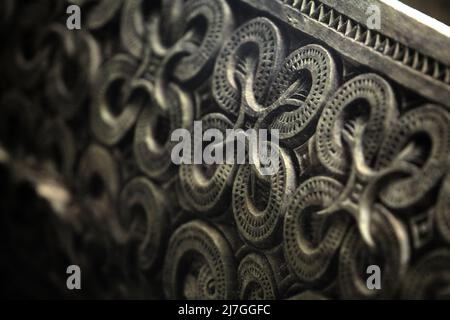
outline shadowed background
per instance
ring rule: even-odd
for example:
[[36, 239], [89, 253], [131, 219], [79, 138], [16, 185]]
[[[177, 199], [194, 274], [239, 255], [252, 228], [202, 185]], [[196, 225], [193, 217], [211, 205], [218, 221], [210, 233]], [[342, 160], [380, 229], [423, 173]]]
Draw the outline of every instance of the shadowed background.
[[450, 26], [450, 0], [402, 0], [401, 2], [413, 7], [418, 10]]

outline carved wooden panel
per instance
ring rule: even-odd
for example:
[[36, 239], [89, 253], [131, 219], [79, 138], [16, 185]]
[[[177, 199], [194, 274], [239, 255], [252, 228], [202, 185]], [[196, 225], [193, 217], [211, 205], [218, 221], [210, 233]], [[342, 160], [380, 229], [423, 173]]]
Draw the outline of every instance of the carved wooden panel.
[[[52, 261], [66, 261], [80, 266], [89, 276], [87, 297], [131, 297], [193, 299], [312, 299], [449, 298], [450, 234], [450, 34], [381, 1], [283, 0], [107, 0], [48, 1], [32, 3], [25, 1], [2, 1], [1, 38], [10, 45], [3, 49], [0, 112], [0, 141], [7, 155], [0, 161], [13, 172], [11, 195], [3, 208], [21, 207], [17, 181], [28, 181], [47, 202], [45, 227], [53, 229], [53, 237], [38, 248], [59, 247]], [[274, 176], [261, 176], [252, 164], [174, 165], [170, 155], [177, 142], [170, 140], [172, 131], [182, 128], [192, 132], [194, 121], [202, 121], [203, 130], [216, 129], [224, 134], [227, 129], [279, 129], [279, 170]], [[51, 194], [39, 193], [45, 175], [54, 179], [71, 200], [65, 202]], [[65, 10], [70, 3], [81, 6], [82, 30], [68, 30]], [[370, 290], [366, 285], [369, 265], [378, 265], [382, 273], [380, 290]], [[367, 7], [377, 5], [381, 13], [381, 28], [375, 31], [367, 26]], [[19, 230], [27, 230], [9, 213], [2, 218]], [[65, 286], [65, 280], [55, 275], [55, 286]]]

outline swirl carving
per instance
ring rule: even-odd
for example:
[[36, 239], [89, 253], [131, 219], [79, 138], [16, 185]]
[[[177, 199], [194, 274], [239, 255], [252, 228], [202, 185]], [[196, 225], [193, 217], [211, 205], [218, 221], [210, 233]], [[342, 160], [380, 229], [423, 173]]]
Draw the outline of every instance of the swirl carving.
[[[6, 40], [0, 61], [0, 171], [2, 184], [0, 211], [5, 212], [7, 243], [16, 244], [17, 234], [30, 234], [30, 225], [38, 224], [32, 234], [36, 244], [45, 243], [45, 258], [54, 254], [62, 258], [57, 261], [80, 263], [94, 298], [170, 298], [170, 299], [404, 299], [449, 298], [448, 247], [450, 245], [450, 67], [400, 32], [388, 36], [366, 28], [366, 22], [334, 9], [343, 5], [324, 0], [66, 0], [66, 1], [0, 1], [0, 36]], [[228, 151], [230, 130], [238, 130], [246, 135], [242, 156], [234, 153], [235, 162], [205, 161], [205, 153]], [[263, 154], [256, 154], [248, 138], [249, 129], [259, 138], [268, 130], [267, 152], [277, 151], [279, 170], [265, 176]], [[172, 157], [180, 142], [173, 138], [182, 130], [189, 137], [191, 161], [201, 152], [203, 162], [177, 163]], [[81, 30], [68, 30], [64, 24], [67, 5], [79, 5], [82, 9]], [[381, 271], [381, 290], [372, 290], [367, 285], [368, 267], [379, 266]], [[53, 282], [63, 266], [43, 266]], [[350, 1], [343, 6], [350, 11], [361, 8]], [[45, 242], [34, 232], [45, 230]], [[195, 131], [198, 120], [203, 125], [200, 134]], [[224, 137], [221, 142], [210, 130]], [[14, 255], [11, 261], [26, 260]]]
[[[164, 265], [164, 279], [168, 297], [174, 298], [207, 299], [232, 299], [235, 295], [235, 291], [237, 286], [235, 277], [236, 269], [233, 255], [230, 246], [227, 241], [218, 230], [204, 222], [198, 221], [192, 221], [182, 226], [174, 232], [170, 240], [166, 255], [166, 261]], [[182, 286], [178, 285], [181, 280]]]

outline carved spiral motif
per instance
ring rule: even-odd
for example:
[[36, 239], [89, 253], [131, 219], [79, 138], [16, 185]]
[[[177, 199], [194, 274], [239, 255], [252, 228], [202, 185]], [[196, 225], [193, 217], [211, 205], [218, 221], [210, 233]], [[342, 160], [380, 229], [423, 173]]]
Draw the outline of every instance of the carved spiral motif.
[[[320, 115], [324, 104], [329, 101], [337, 86], [338, 80], [335, 62], [329, 52], [319, 45], [308, 45], [296, 50], [287, 57], [282, 68], [275, 79], [268, 96], [270, 104], [274, 105], [268, 109], [280, 112], [280, 108], [296, 109], [283, 112], [274, 119], [270, 127], [279, 130], [280, 138], [283, 142], [287, 142], [301, 134], [305, 137], [305, 129], [314, 123]], [[305, 142], [303, 137], [301, 142]]]
[[285, 209], [285, 202], [292, 193], [295, 187], [295, 172], [289, 156], [280, 147], [279, 150], [279, 170], [274, 174], [270, 176], [260, 176], [257, 172], [255, 165], [249, 164], [242, 165], [239, 169], [233, 186], [232, 207], [236, 224], [241, 235], [250, 243], [258, 247], [265, 248], [276, 245], [279, 241], [282, 222]]
[[290, 267], [298, 278], [303, 281], [314, 282], [321, 280], [329, 269], [333, 258], [335, 257], [347, 231], [350, 220], [348, 215], [337, 212], [333, 216], [323, 217], [317, 214], [318, 211], [329, 206], [336, 200], [343, 188], [341, 184], [332, 178], [318, 176], [310, 179], [306, 181], [299, 187], [290, 201], [286, 212], [284, 224], [284, 236], [283, 240], [285, 256]]
[[[188, 205], [187, 209], [191, 209], [195, 212], [203, 213], [209, 216], [213, 216], [222, 212], [223, 208], [229, 201], [232, 183], [236, 170], [236, 165], [223, 163], [225, 164], [200, 165], [192, 164], [182, 164], [179, 171], [180, 186]], [[226, 129], [230, 129], [234, 126], [227, 117], [221, 114], [215, 113], [204, 116], [202, 119], [202, 126], [204, 131], [211, 129], [217, 129], [225, 138]], [[194, 160], [195, 145], [191, 150], [191, 160]], [[214, 152], [221, 152], [223, 148], [219, 148]], [[213, 142], [218, 144], [218, 141]]]
[[450, 117], [448, 113], [434, 105], [427, 105], [411, 111], [402, 116], [397, 125], [391, 129], [381, 147], [379, 156], [377, 160], [377, 165], [382, 168], [400, 162], [411, 164], [411, 176], [388, 183], [380, 195], [383, 202], [392, 208], [404, 208], [412, 205], [418, 201], [435, 186], [445, 173], [449, 160], [448, 156], [450, 149]]
[[16, 44], [14, 45], [12, 61], [14, 63], [15, 71], [11, 76], [16, 84], [23, 88], [29, 88], [34, 86], [39, 82], [37, 81], [44, 77], [44, 72], [48, 66], [48, 48], [43, 47], [44, 40], [47, 33], [41, 31], [29, 41], [22, 39], [18, 40]]
[[[343, 298], [358, 299], [392, 298], [400, 284], [409, 262], [410, 253], [407, 233], [402, 223], [398, 220], [389, 212], [380, 205], [376, 205], [373, 214], [373, 222], [371, 225], [371, 230], [376, 246], [375, 252], [371, 252], [365, 245], [356, 227], [352, 227], [347, 234], [340, 250], [338, 271], [339, 287]], [[367, 286], [367, 275], [366, 270], [369, 265], [378, 265], [382, 271], [381, 284], [381, 290], [370, 290]]]
[[[198, 273], [197, 281], [193, 287], [191, 292], [196, 294], [192, 297], [198, 298], [207, 299], [214, 299], [215, 291], [215, 281], [212, 274], [211, 270], [208, 265], [203, 265], [200, 269]], [[185, 296], [189, 297], [189, 294]]]
[[275, 300], [278, 296], [278, 292], [277, 283], [274, 274], [274, 272], [269, 262], [265, 256], [253, 253], [251, 253], [243, 258], [239, 265], [237, 273], [239, 281], [239, 291], [240, 299], [245, 300]]
[[404, 285], [402, 289], [402, 298], [410, 300], [415, 299], [443, 299], [448, 300], [450, 297], [450, 272], [448, 267], [450, 264], [450, 250], [441, 248], [434, 251], [421, 258], [408, 272], [405, 278]]
[[[232, 31], [233, 25], [231, 12], [226, 0], [191, 0], [185, 3], [186, 20], [183, 29], [190, 32], [189, 36], [183, 40], [185, 46], [192, 46], [196, 47], [188, 50], [190, 54], [181, 58], [178, 62], [174, 70], [174, 74], [177, 79], [183, 82], [187, 82], [197, 77], [204, 68], [211, 62], [211, 58], [215, 57], [225, 39]], [[194, 29], [201, 27], [201, 20], [204, 20], [207, 26], [199, 30]], [[187, 29], [192, 25], [191, 29]]]
[[181, 18], [183, 0], [163, 0], [162, 2], [160, 15], [153, 14], [147, 15], [149, 7], [157, 5], [148, 1], [140, 0], [127, 0], [122, 11], [120, 36], [123, 46], [135, 57], [141, 57], [147, 42], [156, 53], [161, 56], [164, 55], [166, 50], [178, 40], [181, 35], [181, 28], [178, 22]]
[[[51, 105], [56, 107], [56, 111], [62, 116], [66, 118], [72, 117], [81, 107], [85, 99], [89, 92], [89, 87], [96, 75], [100, 62], [100, 53], [98, 45], [92, 36], [88, 33], [81, 32], [80, 37], [75, 37], [65, 26], [56, 24], [49, 28], [47, 37], [52, 38], [56, 37], [59, 50], [55, 51], [49, 61], [50, 65], [48, 70], [45, 91]], [[82, 71], [76, 72], [81, 66], [83, 66]], [[84, 52], [84, 54], [79, 53]]]
[[104, 68], [98, 82], [95, 99], [92, 105], [90, 118], [91, 128], [97, 139], [105, 144], [112, 145], [118, 142], [135, 123], [138, 115], [143, 106], [147, 105], [151, 98], [152, 85], [147, 79], [132, 77], [136, 73], [137, 65], [137, 61], [126, 55], [119, 55], [112, 59]]
[[[83, 268], [83, 280], [94, 298], [251, 299], [309, 299], [450, 298], [450, 102], [449, 65], [425, 54], [420, 45], [399, 42], [403, 34], [387, 35], [367, 29], [363, 20], [345, 15], [338, 8], [357, 9], [358, 5], [325, 0], [75, 0], [24, 1], [0, 0], [0, 36], [6, 44], [0, 59], [0, 213], [11, 236], [5, 243], [24, 243], [20, 236], [32, 231], [34, 243], [41, 226], [52, 243], [44, 258], [63, 251], [61, 261], [73, 260]], [[82, 6], [82, 29], [69, 31], [65, 26], [69, 3]], [[381, 267], [381, 290], [371, 290], [369, 285], [374, 265]], [[279, 170], [265, 176], [274, 159], [256, 151], [276, 151]], [[59, 266], [44, 269], [53, 284], [61, 277]], [[44, 199], [35, 214], [28, 196], [30, 192]], [[34, 261], [32, 265], [54, 259], [25, 259], [12, 249], [11, 260]], [[232, 163], [228, 147], [241, 146], [245, 136], [245, 153], [234, 152]], [[175, 156], [183, 158], [188, 152], [195, 164], [177, 163]], [[365, 48], [350, 58], [347, 46]], [[267, 143], [260, 129], [269, 129], [271, 141]], [[54, 214], [50, 219], [42, 219], [41, 208]], [[18, 221], [32, 215], [32, 223]], [[225, 164], [217, 160], [221, 152]]]
[[[28, 2], [22, 1], [8, 1], [2, 1], [2, 6], [0, 9], [2, 17], [2, 24], [10, 21], [10, 24], [2, 27], [0, 34], [5, 37], [9, 35], [13, 35], [14, 41], [5, 40], [11, 47], [11, 61], [14, 65], [14, 69], [2, 68], [2, 74], [12, 70], [11, 76], [18, 87], [30, 89], [34, 89], [48, 72], [49, 64], [49, 55], [52, 51], [47, 40], [48, 31], [49, 27], [55, 24], [55, 19], [60, 13], [64, 6], [64, 2], [59, 0], [37, 1]], [[3, 66], [8, 67], [9, 62]], [[9, 57], [4, 61], [9, 61]]]
[[137, 121], [134, 142], [134, 154], [140, 169], [152, 178], [163, 179], [171, 175], [170, 170], [172, 166], [171, 152], [176, 143], [172, 142], [170, 138], [172, 132], [177, 129], [183, 128], [189, 130], [193, 122], [193, 110], [191, 97], [174, 84], [170, 84], [168, 94], [172, 105], [168, 106], [158, 106], [154, 101], [152, 106], [144, 108]]
[[316, 145], [319, 161], [332, 172], [338, 174], [344, 174], [349, 168], [349, 158], [345, 151], [343, 133], [348, 132], [351, 136], [356, 125], [364, 125], [364, 131], [362, 145], [366, 163], [371, 164], [379, 148], [384, 136], [396, 117], [397, 112], [394, 94], [389, 84], [376, 74], [365, 74], [356, 77], [346, 83], [335, 93], [333, 97], [325, 107], [321, 116], [317, 128]]
[[168, 218], [165, 210], [163, 201], [164, 197], [161, 191], [158, 187], [147, 179], [142, 177], [138, 177], [129, 182], [122, 191], [120, 197], [120, 210], [121, 224], [127, 230], [127, 234], [129, 234], [130, 240], [138, 242], [138, 250], [137, 254], [140, 268], [147, 269], [154, 267], [155, 263], [159, 257], [168, 228]]
[[91, 145], [85, 151], [80, 161], [78, 169], [79, 182], [79, 187], [83, 196], [88, 204], [92, 205], [95, 214], [102, 218], [107, 214], [111, 214], [110, 210], [119, 193], [120, 187], [120, 178], [118, 174], [118, 169], [117, 164], [107, 149], [98, 145]]
[[[219, 106], [225, 111], [234, 115], [238, 114], [241, 103], [242, 95], [252, 95], [258, 104], [263, 105], [266, 97], [267, 91], [274, 76], [274, 72], [278, 69], [284, 53], [283, 43], [280, 32], [276, 26], [269, 20], [265, 18], [256, 18], [243, 25], [234, 32], [229, 40], [225, 43], [220, 52], [215, 65], [212, 83], [212, 93]], [[252, 87], [246, 92], [242, 92], [242, 87], [244, 84], [239, 82], [238, 78], [246, 77]]]
[[[174, 299], [187, 298], [192, 298], [201, 299], [210, 298], [222, 300], [235, 298], [236, 290], [237, 286], [236, 281], [236, 268], [232, 251], [227, 241], [218, 230], [205, 222], [197, 221], [193, 221], [183, 225], [174, 232], [170, 240], [166, 255], [163, 274], [163, 278], [167, 292], [167, 296]], [[207, 295], [203, 295], [206, 291]]]

